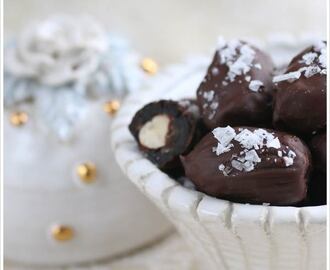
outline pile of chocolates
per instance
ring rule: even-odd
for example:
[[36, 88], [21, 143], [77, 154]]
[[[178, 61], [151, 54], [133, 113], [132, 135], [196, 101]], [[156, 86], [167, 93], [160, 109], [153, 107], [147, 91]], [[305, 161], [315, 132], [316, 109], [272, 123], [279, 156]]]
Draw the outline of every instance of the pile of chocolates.
[[217, 50], [203, 80], [197, 90], [196, 100], [162, 100], [148, 104], [136, 113], [129, 127], [142, 152], [163, 171], [178, 179], [190, 179], [196, 190], [215, 197], [241, 203], [263, 204], [286, 206], [326, 205], [326, 63], [327, 59], [326, 43], [321, 41], [307, 48], [292, 59], [284, 73], [280, 74], [275, 68], [270, 57], [264, 52], [244, 41], [234, 40], [227, 42], [220, 40]]

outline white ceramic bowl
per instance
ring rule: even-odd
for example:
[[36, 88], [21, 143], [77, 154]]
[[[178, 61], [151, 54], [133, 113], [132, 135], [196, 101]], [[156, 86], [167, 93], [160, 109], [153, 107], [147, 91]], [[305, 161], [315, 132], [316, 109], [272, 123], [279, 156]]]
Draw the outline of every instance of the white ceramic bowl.
[[166, 214], [189, 244], [195, 254], [201, 269], [216, 270], [222, 269], [227, 270], [259, 270], [321, 270], [326, 269], [326, 206], [310, 207], [277, 207], [262, 205], [239, 204], [211, 197], [199, 192], [185, 188], [162, 172], [142, 155], [128, 129], [128, 125], [136, 111], [151, 100], [166, 99], [177, 99], [194, 96], [197, 88], [205, 72], [208, 63], [208, 59], [199, 59], [192, 62], [172, 67], [155, 80], [144, 94], [134, 95], [128, 97], [121, 111], [112, 126], [112, 146], [118, 163], [130, 180]]

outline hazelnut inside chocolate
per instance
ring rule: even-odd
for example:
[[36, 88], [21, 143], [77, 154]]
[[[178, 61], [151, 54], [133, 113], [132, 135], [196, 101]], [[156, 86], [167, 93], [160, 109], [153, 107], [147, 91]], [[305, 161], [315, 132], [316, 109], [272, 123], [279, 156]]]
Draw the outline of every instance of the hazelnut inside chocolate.
[[169, 128], [170, 120], [168, 116], [163, 114], [164, 115], [158, 115], [154, 116], [151, 120], [145, 123], [141, 128], [138, 135], [140, 143], [145, 147], [149, 148], [150, 149], [157, 149], [165, 146], [166, 145], [166, 141], [169, 130]]
[[147, 158], [154, 163], [161, 169], [168, 171], [170, 169], [181, 167], [179, 155], [187, 152], [190, 148], [196, 137], [196, 127], [198, 124], [199, 119], [198, 108], [195, 103], [189, 100], [178, 101], [166, 100], [160, 100], [160, 101], [150, 103], [146, 105], [136, 113], [129, 127], [132, 134], [138, 143], [141, 151], [146, 154]]

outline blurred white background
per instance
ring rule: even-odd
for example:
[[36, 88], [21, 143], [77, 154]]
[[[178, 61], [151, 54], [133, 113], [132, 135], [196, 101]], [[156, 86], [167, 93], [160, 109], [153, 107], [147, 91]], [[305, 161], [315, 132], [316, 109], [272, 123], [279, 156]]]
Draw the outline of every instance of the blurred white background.
[[190, 54], [206, 52], [213, 47], [219, 34], [229, 37], [243, 37], [247, 36], [264, 37], [273, 32], [289, 32], [299, 35], [308, 32], [325, 37], [326, 33], [326, 0], [200, 0], [4, 0], [5, 39], [10, 38], [29, 21], [44, 18], [53, 13], [67, 13], [72, 14], [87, 13], [97, 18], [111, 31], [120, 33], [129, 38], [137, 49], [143, 54], [151, 56], [163, 64], [175, 62]]

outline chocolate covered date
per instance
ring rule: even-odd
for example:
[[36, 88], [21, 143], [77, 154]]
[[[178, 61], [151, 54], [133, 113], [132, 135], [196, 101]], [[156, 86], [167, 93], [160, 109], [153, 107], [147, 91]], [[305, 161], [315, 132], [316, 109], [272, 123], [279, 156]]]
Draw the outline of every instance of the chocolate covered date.
[[255, 126], [268, 126], [272, 118], [272, 97], [273, 93], [272, 74], [274, 67], [271, 58], [265, 53], [253, 46], [245, 42], [237, 40], [226, 42], [222, 41], [217, 50], [204, 78], [197, 91], [197, 100], [206, 126], [210, 129], [220, 126], [231, 125], [236, 126], [240, 125]]
[[311, 136], [314, 132], [324, 128], [326, 124], [326, 70], [327, 66], [326, 47], [326, 42], [320, 42], [306, 49], [293, 58], [285, 73], [274, 77], [273, 81], [275, 84], [277, 91], [275, 98], [273, 121], [276, 128], [288, 131], [298, 135]]
[[184, 153], [189, 150], [192, 144], [199, 135], [200, 129], [196, 129], [200, 122], [200, 116], [198, 107], [194, 101], [188, 100], [177, 101], [167, 100], [162, 100], [150, 103], [146, 105], [135, 114], [128, 128], [137, 142], [141, 151], [145, 153], [147, 158], [154, 163], [161, 169], [169, 169], [179, 167], [180, 165], [179, 155]]
[[298, 137], [281, 132], [257, 128], [246, 127], [234, 128], [228, 126], [217, 128], [203, 138], [188, 155], [181, 157], [186, 175], [195, 185], [198, 190], [212, 196], [242, 203], [269, 203], [273, 205], [291, 205], [301, 201], [306, 197], [307, 187], [307, 181], [310, 169], [310, 151]]

